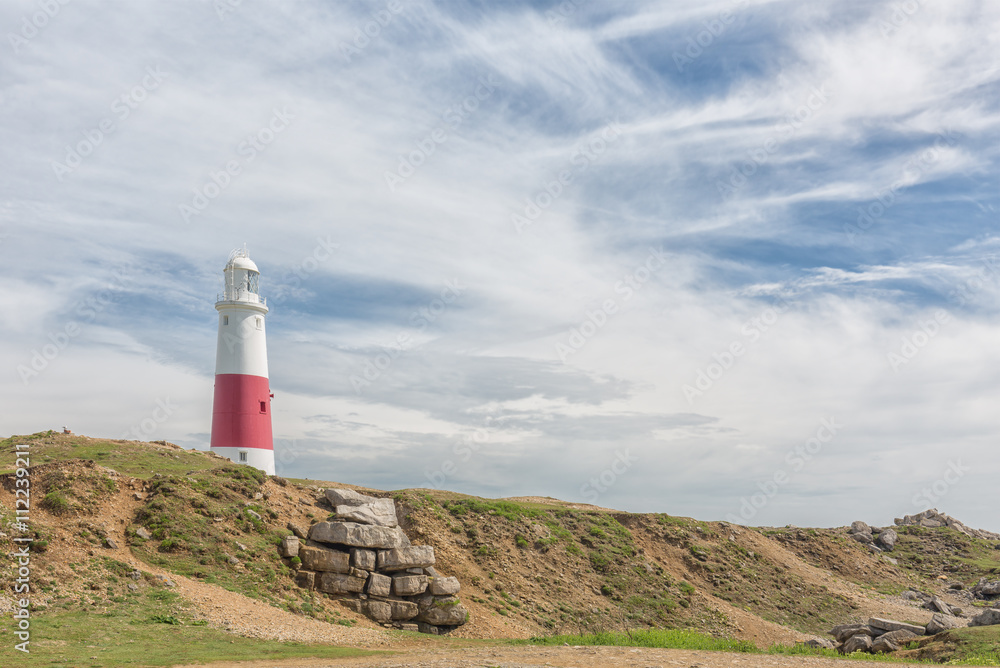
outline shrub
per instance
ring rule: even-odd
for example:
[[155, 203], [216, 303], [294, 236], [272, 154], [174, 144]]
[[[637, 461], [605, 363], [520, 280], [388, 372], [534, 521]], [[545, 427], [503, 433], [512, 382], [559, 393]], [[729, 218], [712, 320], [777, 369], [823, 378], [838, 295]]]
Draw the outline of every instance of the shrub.
[[47, 493], [44, 498], [41, 505], [54, 514], [63, 514], [69, 511], [70, 507], [70, 503], [62, 493], [56, 489]]

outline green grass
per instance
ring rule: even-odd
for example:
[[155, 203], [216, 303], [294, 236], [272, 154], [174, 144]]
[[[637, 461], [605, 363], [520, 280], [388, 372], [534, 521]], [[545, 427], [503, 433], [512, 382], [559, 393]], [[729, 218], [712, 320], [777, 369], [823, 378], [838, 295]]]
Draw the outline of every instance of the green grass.
[[[377, 653], [329, 645], [292, 643], [248, 639], [206, 626], [203, 620], [193, 619], [179, 596], [167, 590], [155, 588], [126, 596], [115, 607], [104, 612], [97, 612], [88, 606], [84, 609], [51, 609], [32, 617], [30, 655], [13, 649], [14, 640], [0, 645], [0, 665], [105, 668], [121, 666], [167, 666], [228, 660], [276, 660], [290, 658], [334, 658], [371, 655]], [[3, 636], [12, 638], [12, 620], [7, 616], [0, 625]]]
[[1000, 666], [1000, 625], [954, 629], [935, 636], [931, 639], [923, 639], [918, 642], [919, 647], [905, 652], [905, 658], [928, 660], [938, 663], [945, 663], [952, 665]]
[[15, 435], [0, 441], [0, 473], [13, 471], [16, 457], [15, 444], [28, 443], [32, 465], [75, 459], [90, 460], [124, 474], [148, 480], [154, 473], [182, 475], [193, 470], [198, 471], [221, 467], [229, 462], [214, 458], [201, 451], [166, 448], [154, 449], [144, 443], [91, 439], [48, 432], [40, 432], [32, 435]]
[[797, 655], [897, 663], [904, 660], [888, 655], [857, 654], [844, 657], [834, 650], [808, 648], [802, 645], [774, 645], [766, 649], [759, 648], [752, 642], [726, 638], [719, 638], [695, 631], [672, 629], [653, 629], [621, 632], [605, 632], [579, 635], [573, 634], [538, 637], [516, 642], [547, 646], [612, 646], [678, 649], [756, 654]]
[[716, 638], [699, 632], [671, 629], [655, 629], [651, 630], [635, 630], [627, 632], [607, 632], [579, 635], [562, 635], [531, 638], [529, 642], [536, 645], [551, 645], [560, 646], [566, 644], [573, 646], [590, 645], [618, 646], [723, 651], [746, 653], [759, 653], [760, 651], [752, 642], [721, 638]]

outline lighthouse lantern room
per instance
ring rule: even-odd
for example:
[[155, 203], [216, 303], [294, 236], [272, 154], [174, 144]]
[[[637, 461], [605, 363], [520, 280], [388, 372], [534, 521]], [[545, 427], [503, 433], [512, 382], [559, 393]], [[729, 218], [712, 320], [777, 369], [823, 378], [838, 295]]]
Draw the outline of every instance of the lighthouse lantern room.
[[224, 270], [225, 285], [223, 294], [219, 295], [215, 307], [219, 314], [218, 334], [211, 444], [212, 451], [233, 461], [260, 469], [271, 475], [275, 474], [271, 420], [271, 394], [269, 388], [265, 333], [266, 300], [259, 295], [259, 271], [244, 247], [233, 251]]

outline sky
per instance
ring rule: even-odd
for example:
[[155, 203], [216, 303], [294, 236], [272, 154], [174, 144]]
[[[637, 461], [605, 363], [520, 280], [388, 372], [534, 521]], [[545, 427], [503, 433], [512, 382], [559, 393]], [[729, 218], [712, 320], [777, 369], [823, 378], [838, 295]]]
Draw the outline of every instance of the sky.
[[429, 487], [491, 497], [538, 495], [620, 509], [769, 526], [840, 526], [858, 519], [880, 526], [933, 506], [973, 526], [1000, 531], [995, 511], [1000, 425], [1000, 233], [997, 226], [1000, 131], [1000, 4], [977, 1], [785, 0], [300, 2], [197, 0], [167, 3], [14, 0], [0, 4], [0, 367], [0, 435], [66, 428], [87, 436], [166, 441], [207, 450], [210, 438], [218, 294], [227, 257], [243, 244], [262, 271], [277, 473], [389, 489]]

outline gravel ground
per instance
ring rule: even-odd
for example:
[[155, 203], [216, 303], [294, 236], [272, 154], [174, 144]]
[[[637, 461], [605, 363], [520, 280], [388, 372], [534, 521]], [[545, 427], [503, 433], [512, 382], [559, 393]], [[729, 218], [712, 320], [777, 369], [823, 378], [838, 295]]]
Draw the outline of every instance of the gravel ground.
[[[841, 660], [819, 657], [739, 654], [699, 651], [616, 647], [566, 647], [494, 647], [447, 649], [425, 649], [403, 650], [386, 656], [333, 660], [298, 659], [280, 662], [213, 663], [210, 668], [323, 668], [339, 666], [361, 668], [539, 668], [550, 666], [585, 668], [627, 667], [646, 668], [829, 668], [848, 665]], [[866, 661], [852, 661], [849, 665], [853, 668], [885, 668], [886, 664]], [[921, 664], [893, 663], [896, 668], [926, 668]]]

